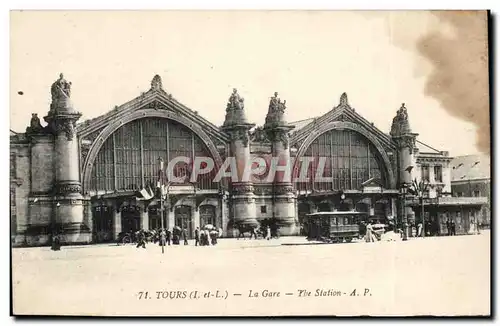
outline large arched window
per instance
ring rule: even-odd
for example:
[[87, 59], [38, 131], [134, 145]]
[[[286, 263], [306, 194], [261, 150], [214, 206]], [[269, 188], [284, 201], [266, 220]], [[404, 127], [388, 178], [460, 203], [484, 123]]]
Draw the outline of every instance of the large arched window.
[[[362, 187], [362, 183], [372, 178], [378, 179], [386, 187], [386, 174], [384, 170], [382, 160], [377, 150], [366, 137], [352, 130], [338, 130], [334, 129], [324, 133], [314, 140], [304, 154], [302, 159], [300, 158], [297, 166], [296, 177], [301, 175], [302, 165], [305, 165], [308, 158], [313, 161], [309, 165], [307, 173], [307, 177], [309, 181], [298, 181], [296, 184], [298, 190], [315, 191], [348, 190], [357, 190]], [[322, 177], [321, 181], [318, 177]]]
[[[191, 130], [185, 126], [172, 120], [157, 118], [144, 118], [127, 123], [115, 131], [104, 143], [97, 156], [91, 172], [91, 191], [138, 190], [143, 186], [151, 183], [155, 185], [157, 180], [159, 167], [158, 157], [164, 158], [166, 170], [167, 163], [176, 157], [183, 156], [193, 159], [200, 156], [211, 157], [209, 150], [200, 138]], [[214, 170], [210, 173], [198, 175], [196, 186], [201, 189], [217, 189], [217, 184], [213, 182], [216, 171]], [[173, 170], [175, 176], [186, 176], [186, 182], [190, 180], [191, 164], [178, 162]]]

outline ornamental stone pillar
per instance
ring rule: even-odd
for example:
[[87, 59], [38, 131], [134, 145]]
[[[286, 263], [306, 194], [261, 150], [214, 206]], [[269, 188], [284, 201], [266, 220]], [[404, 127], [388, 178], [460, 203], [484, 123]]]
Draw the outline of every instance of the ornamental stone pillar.
[[393, 120], [390, 134], [397, 146], [398, 151], [397, 154], [398, 176], [397, 180], [400, 187], [404, 183], [411, 183], [412, 179], [412, 175], [411, 172], [413, 168], [415, 146], [417, 134], [412, 132], [410, 126], [406, 107], [403, 103]]
[[286, 123], [284, 115], [286, 107], [286, 101], [281, 102], [276, 91], [273, 98], [271, 98], [265, 123], [264, 128], [271, 142], [272, 156], [270, 171], [275, 172], [273, 183], [273, 217], [277, 219], [280, 229], [280, 235], [298, 235], [300, 231], [297, 222], [295, 205], [296, 199], [293, 186], [291, 182], [291, 174], [292, 170], [290, 157], [289, 142], [289, 132], [295, 127]]
[[[410, 185], [412, 181], [412, 175], [411, 173], [414, 168], [414, 155], [417, 133], [412, 133], [409, 122], [407, 110], [404, 103], [403, 103], [393, 120], [390, 134], [397, 147], [397, 179], [398, 189], [401, 189], [405, 184]], [[404, 223], [408, 223], [408, 217], [412, 214], [412, 210], [403, 203], [403, 198], [400, 198], [398, 211], [401, 217], [397, 219]]]
[[55, 150], [55, 187], [54, 191], [55, 195], [53, 199], [57, 207], [57, 213], [52, 225], [56, 232], [62, 234], [62, 238], [65, 243], [91, 243], [91, 231], [88, 225], [84, 224], [84, 199], [81, 193], [82, 189], [80, 181], [79, 166], [79, 157], [78, 142], [76, 132], [76, 122], [82, 115], [75, 110], [71, 101], [71, 83], [65, 80], [63, 74], [60, 74], [60, 78], [52, 84], [51, 89], [52, 101], [48, 115], [44, 118], [53, 134], [55, 138], [54, 142]]
[[238, 94], [235, 88], [227, 103], [225, 120], [222, 129], [230, 135], [230, 159], [234, 158], [236, 171], [231, 171], [231, 173], [236, 174], [238, 182], [231, 182], [230, 190], [233, 224], [237, 225], [257, 227], [259, 225], [256, 219], [256, 213], [254, 189], [253, 185], [250, 179], [243, 178], [245, 169], [251, 161], [250, 149], [249, 144], [250, 140], [249, 135], [249, 130], [255, 126], [255, 124], [248, 123], [244, 109], [244, 99]]
[[121, 207], [114, 207], [113, 214], [113, 239], [116, 240], [117, 240], [119, 235], [122, 231], [122, 225], [121, 221], [122, 221], [121, 211]]

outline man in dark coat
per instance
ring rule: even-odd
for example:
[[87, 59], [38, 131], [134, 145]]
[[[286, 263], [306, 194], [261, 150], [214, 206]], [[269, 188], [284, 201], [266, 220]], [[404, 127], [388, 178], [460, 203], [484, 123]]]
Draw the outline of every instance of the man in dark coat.
[[59, 251], [61, 247], [60, 242], [60, 238], [58, 233], [55, 233], [52, 235], [52, 239], [51, 250], [55, 251]]
[[143, 247], [141, 248], [146, 248], [146, 236], [144, 230], [139, 230], [137, 233], [137, 244], [136, 248]]
[[198, 246], [200, 242], [200, 231], [198, 227], [195, 230], [195, 246]]
[[450, 225], [451, 227], [451, 235], [454, 235], [452, 236], [456, 235], [456, 226], [454, 220], [452, 220]]
[[182, 237], [184, 241], [184, 245], [188, 245], [187, 235], [187, 231], [188, 230], [184, 229], [182, 231]]
[[169, 246], [171, 245], [172, 232], [168, 229], [166, 231], [166, 241]]

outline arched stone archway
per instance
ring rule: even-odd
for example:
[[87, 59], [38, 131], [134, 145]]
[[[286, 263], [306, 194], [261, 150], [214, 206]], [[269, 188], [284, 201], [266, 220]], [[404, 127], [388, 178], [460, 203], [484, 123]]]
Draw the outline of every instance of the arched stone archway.
[[381, 159], [384, 171], [387, 178], [387, 187], [393, 189], [396, 187], [396, 181], [390, 160], [384, 148], [376, 138], [365, 129], [357, 124], [352, 122], [342, 121], [334, 121], [323, 126], [312, 132], [304, 141], [298, 149], [293, 169], [293, 175], [297, 177], [299, 166], [300, 158], [303, 157], [311, 145], [317, 138], [326, 133], [333, 130], [348, 130], [353, 131], [365, 137], [370, 144], [376, 149], [378, 155]]
[[208, 135], [204, 132], [202, 128], [190, 120], [178, 114], [178, 113], [167, 110], [142, 109], [123, 116], [118, 116], [105, 127], [97, 137], [91, 147], [85, 161], [82, 176], [83, 176], [82, 181], [84, 193], [88, 191], [90, 187], [91, 176], [91, 172], [95, 162], [96, 158], [107, 139], [113, 135], [119, 128], [133, 121], [146, 118], [155, 118], [171, 120], [184, 126], [193, 132], [197, 136], [200, 138], [207, 148], [210, 155], [214, 161], [215, 169], [219, 169], [222, 164], [222, 159], [217, 150], [215, 145]]

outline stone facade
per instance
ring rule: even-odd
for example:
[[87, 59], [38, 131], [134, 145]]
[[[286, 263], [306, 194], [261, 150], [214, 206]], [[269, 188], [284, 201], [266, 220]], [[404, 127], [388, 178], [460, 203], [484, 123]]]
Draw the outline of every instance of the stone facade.
[[[397, 112], [388, 135], [361, 116], [350, 106], [346, 93], [342, 94], [338, 105], [320, 117], [295, 123], [286, 121], [286, 101], [279, 98], [278, 93], [271, 97], [264, 126], [257, 126], [247, 119], [244, 99], [235, 88], [228, 100], [223, 126], [216, 126], [182, 104], [166, 91], [159, 76], [154, 76], [150, 90], [94, 119], [79, 122], [80, 115], [71, 101], [72, 85], [62, 75], [51, 86], [52, 102], [43, 123], [35, 113], [25, 133], [11, 133], [11, 214], [12, 240], [15, 245], [46, 245], [54, 232], [61, 234], [64, 244], [90, 243], [116, 240], [121, 232], [179, 226], [188, 230], [191, 237], [196, 229], [210, 223], [223, 230], [223, 236], [236, 236], [238, 229], [247, 229], [273, 223], [278, 224], [281, 235], [300, 235], [303, 215], [320, 210], [363, 210], [375, 217], [392, 218], [401, 223], [404, 216], [418, 219], [419, 209], [408, 200], [402, 200], [401, 186], [426, 177], [431, 185], [427, 198], [451, 195], [450, 178], [450, 157], [443, 151], [420, 151], [417, 133], [412, 132], [404, 104]], [[214, 182], [215, 173], [209, 172], [193, 176], [193, 164], [179, 161], [174, 170], [177, 175], [187, 177], [188, 182], [180, 183], [169, 180], [163, 186], [167, 194], [162, 203], [156, 193], [158, 174], [158, 156], [168, 162], [181, 156], [193, 159], [203, 156], [211, 159], [217, 172], [233, 157], [238, 179], [227, 178]], [[245, 164], [257, 160], [264, 163], [262, 173], [244, 181]], [[269, 177], [273, 159], [277, 165], [275, 177]], [[439, 209], [455, 210], [454, 206], [448, 202]], [[461, 203], [462, 207], [477, 207], [477, 202]]]

